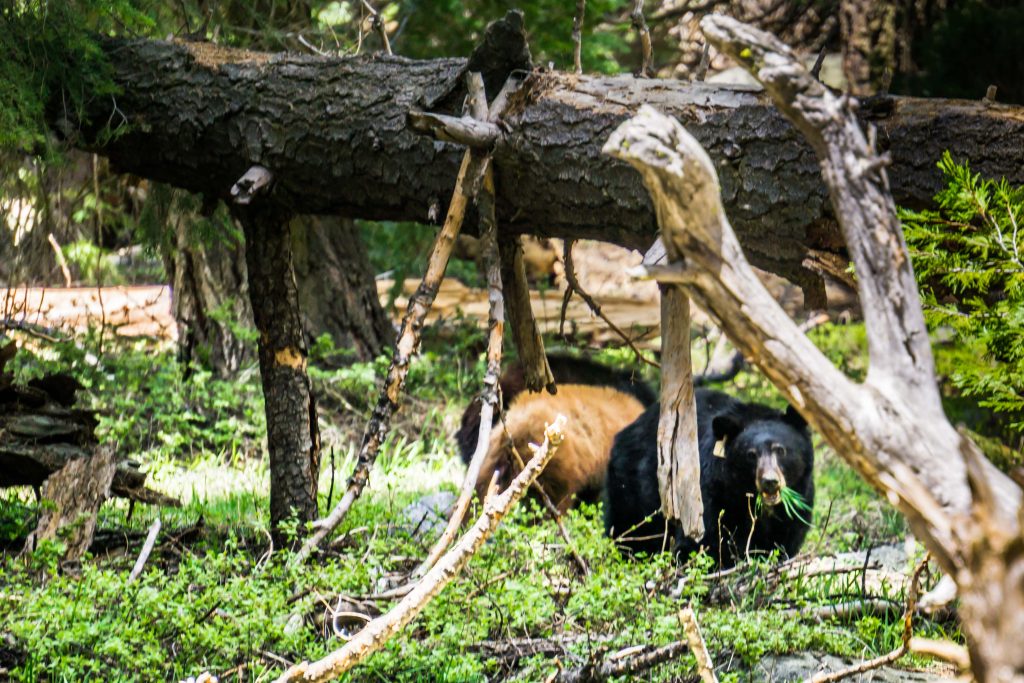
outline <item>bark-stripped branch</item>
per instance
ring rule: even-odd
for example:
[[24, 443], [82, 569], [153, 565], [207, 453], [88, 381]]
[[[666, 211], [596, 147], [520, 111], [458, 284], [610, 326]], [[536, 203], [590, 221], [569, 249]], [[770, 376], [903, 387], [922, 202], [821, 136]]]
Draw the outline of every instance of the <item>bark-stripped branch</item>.
[[694, 654], [699, 675], [703, 683], [718, 683], [713, 664], [694, 612], [691, 606], [686, 606], [678, 615], [691, 650]]
[[[716, 167], [698, 142], [681, 125], [647, 107], [616, 131], [606, 145], [606, 151], [636, 166], [653, 198], [665, 245], [672, 244], [686, 260], [649, 269], [660, 279], [682, 283], [701, 308], [709, 313], [743, 355], [753, 361], [845, 460], [905, 515], [911, 527], [946, 572], [952, 573], [960, 587], [965, 630], [978, 680], [1015, 681], [1024, 676], [1024, 654], [1018, 646], [1024, 610], [1004, 609], [1008, 605], [1024, 605], [1024, 592], [1018, 578], [1024, 573], [1022, 490], [985, 460], [975, 445], [952, 428], [941, 409], [933, 376], [931, 355], [914, 281], [883, 165], [864, 137], [846, 99], [830, 94], [802, 68], [789, 49], [770, 36], [726, 17], [711, 16], [701, 22], [712, 44], [751, 70], [818, 153], [839, 221], [858, 273], [858, 284], [868, 326], [871, 369], [864, 384], [854, 384], [823, 357], [763, 288], [747, 262], [723, 209]], [[991, 614], [1013, 613], [1013, 619], [992, 619]]]
[[[410, 299], [394, 349], [393, 357], [376, 406], [367, 425], [353, 474], [342, 498], [328, 516], [315, 524], [316, 528], [293, 558], [295, 564], [303, 563], [326, 537], [338, 527], [367, 483], [370, 471], [389, 429], [392, 415], [397, 410], [412, 357], [419, 347], [421, 329], [441, 283], [456, 239], [463, 223], [472, 185], [472, 180], [483, 173], [490, 162], [489, 155], [472, 150], [466, 150], [446, 219], [433, 244], [426, 271], [419, 287]], [[479, 94], [477, 100], [483, 97], [483, 85], [481, 81], [470, 88]], [[480, 74], [469, 74], [472, 81], [480, 81]], [[486, 103], [480, 105], [478, 101], [474, 106], [486, 108]]]
[[700, 539], [705, 535], [701, 486], [701, 469], [698, 445], [696, 408], [691, 357], [689, 296], [679, 285], [663, 285], [661, 291], [662, 377], [660, 411], [657, 438], [657, 475], [662, 512], [666, 520], [678, 520], [684, 534], [692, 539]]
[[303, 662], [291, 667], [277, 679], [278, 683], [301, 680], [310, 683], [330, 680], [351, 669], [381, 647], [393, 636], [414, 619], [430, 600], [461, 572], [473, 555], [483, 544], [548, 463], [562, 441], [565, 418], [559, 415], [546, 429], [544, 442], [538, 447], [528, 465], [501, 494], [488, 497], [481, 515], [473, 526], [402, 601], [388, 612], [370, 622], [344, 646], [315, 662]]
[[489, 310], [489, 331], [487, 353], [487, 367], [483, 383], [480, 418], [476, 449], [467, 468], [463, 484], [445, 529], [424, 560], [412, 574], [411, 580], [418, 580], [433, 566], [449, 546], [462, 524], [472, 499], [483, 462], [487, 454], [495, 409], [499, 399], [499, 385], [504, 327], [504, 303], [497, 243], [497, 227], [494, 211], [494, 190], [493, 175], [489, 169], [485, 174], [481, 190], [477, 195], [481, 225], [481, 247], [487, 275]]

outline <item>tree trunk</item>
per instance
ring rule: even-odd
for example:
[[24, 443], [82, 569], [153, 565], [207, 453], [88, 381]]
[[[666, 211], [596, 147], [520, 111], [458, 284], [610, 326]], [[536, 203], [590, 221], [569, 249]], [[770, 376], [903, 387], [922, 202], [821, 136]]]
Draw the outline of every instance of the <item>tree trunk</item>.
[[179, 358], [186, 364], [196, 361], [222, 378], [232, 377], [253, 354], [252, 344], [237, 334], [238, 327], [253, 327], [253, 318], [248, 291], [248, 281], [245, 266], [245, 245], [231, 236], [196, 245], [186, 222], [179, 216], [173, 222], [172, 247], [163, 254], [165, 268], [171, 282], [173, 297], [173, 312], [178, 330]]
[[315, 520], [318, 512], [316, 495], [320, 461], [320, 442], [316, 408], [309, 378], [306, 373], [307, 350], [298, 305], [298, 292], [292, 266], [291, 238], [286, 216], [256, 202], [254, 206], [234, 207], [235, 214], [243, 226], [246, 244], [246, 260], [250, 285], [249, 291], [256, 327], [259, 332], [259, 359], [265, 400], [271, 477], [270, 508], [273, 529], [278, 542], [283, 540], [281, 523], [294, 515], [300, 523]]
[[886, 88], [896, 70], [897, 38], [897, 26], [903, 5], [910, 5], [900, 0], [840, 0], [839, 15], [842, 49], [843, 71], [852, 94], [859, 96], [872, 95]]
[[[122, 169], [216, 197], [226, 197], [237, 176], [254, 163], [268, 167], [277, 179], [275, 194], [283, 204], [310, 213], [373, 219], [425, 221], [452, 191], [462, 148], [416, 135], [405, 124], [410, 108], [454, 113], [465, 95], [460, 77], [464, 59], [419, 61], [384, 56], [344, 58], [244, 52], [207, 44], [152, 41], [112, 41], [105, 44], [121, 92], [112, 111], [110, 97], [95, 97], [85, 138]], [[639, 180], [622, 162], [600, 156], [600, 140], [644, 103], [652, 103], [689, 125], [715, 161], [722, 179], [725, 206], [752, 263], [806, 284], [823, 255], [846, 257], [812, 150], [763, 94], [744, 89], [624, 76], [592, 77], [534, 72], [511, 102], [494, 152], [498, 220], [504, 232], [600, 239], [645, 249], [656, 230], [653, 207]], [[1024, 118], [1019, 107], [955, 101], [890, 98], [866, 108], [861, 115], [878, 126], [880, 143], [893, 156], [892, 187], [897, 202], [913, 207], [928, 204], [942, 181], [934, 163], [947, 148], [985, 175], [1006, 175], [1012, 183], [1024, 183], [1020, 138], [1024, 137]], [[101, 144], [94, 133], [108, 120], [127, 121], [131, 128]], [[58, 130], [74, 128], [57, 106], [51, 117]]]
[[301, 216], [292, 220], [291, 227], [294, 266], [298, 287], [298, 297], [304, 329], [310, 341], [325, 333], [331, 336], [336, 347], [354, 350], [356, 359], [369, 360], [379, 355], [393, 342], [394, 330], [378, 299], [375, 281], [359, 231], [352, 220], [332, 217]]

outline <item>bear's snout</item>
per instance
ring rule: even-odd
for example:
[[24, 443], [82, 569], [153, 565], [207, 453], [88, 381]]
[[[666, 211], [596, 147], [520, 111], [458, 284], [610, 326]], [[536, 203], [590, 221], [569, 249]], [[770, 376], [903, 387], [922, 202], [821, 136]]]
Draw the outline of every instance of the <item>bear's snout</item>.
[[781, 501], [781, 489], [787, 485], [776, 456], [769, 454], [759, 457], [756, 473], [756, 485], [764, 504], [772, 507]]

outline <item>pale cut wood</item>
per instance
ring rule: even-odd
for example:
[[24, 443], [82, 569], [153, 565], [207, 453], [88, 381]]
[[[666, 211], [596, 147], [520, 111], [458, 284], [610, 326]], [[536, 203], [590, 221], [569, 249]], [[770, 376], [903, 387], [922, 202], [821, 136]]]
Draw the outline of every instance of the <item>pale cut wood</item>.
[[704, 536], [703, 506], [700, 482], [700, 460], [697, 435], [697, 422], [690, 347], [690, 315], [688, 294], [679, 286], [670, 284], [661, 288], [662, 331], [661, 384], [661, 407], [658, 429], [658, 481], [663, 513], [666, 519], [678, 520], [684, 535], [699, 541]]
[[545, 430], [545, 438], [528, 464], [502, 494], [488, 496], [483, 512], [476, 522], [459, 541], [426, 575], [406, 597], [388, 612], [370, 622], [344, 646], [315, 662], [303, 662], [288, 669], [277, 679], [278, 683], [297, 681], [315, 682], [332, 680], [359, 663], [382, 646], [414, 618], [451, 580], [455, 578], [525, 492], [554, 455], [562, 441], [565, 418], [559, 415]]

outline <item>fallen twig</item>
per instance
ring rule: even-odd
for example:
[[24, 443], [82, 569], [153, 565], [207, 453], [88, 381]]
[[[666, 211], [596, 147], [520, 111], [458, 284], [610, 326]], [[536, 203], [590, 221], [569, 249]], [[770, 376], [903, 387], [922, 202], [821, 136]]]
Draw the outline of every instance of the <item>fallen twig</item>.
[[147, 536], [139, 555], [129, 575], [127, 582], [131, 583], [139, 577], [154, 547], [158, 535], [162, 525], [159, 517], [157, 517], [149, 528]]
[[684, 630], [690, 649], [694, 654], [699, 675], [704, 683], [717, 683], [717, 677], [714, 671], [714, 666], [702, 635], [694, 611], [690, 605], [679, 612], [679, 618]]
[[835, 672], [829, 673], [822, 672], [808, 679], [805, 683], [832, 683], [897, 661], [911, 650], [910, 644], [913, 636], [913, 618], [916, 612], [920, 578], [930, 559], [930, 555], [926, 555], [916, 568], [912, 576], [908, 592], [906, 608], [903, 618], [904, 624], [901, 646], [892, 651], [881, 656]]
[[315, 662], [303, 662], [291, 667], [277, 679], [278, 683], [301, 680], [309, 682], [329, 680], [354, 667], [382, 646], [414, 618], [464, 567], [545, 467], [563, 440], [565, 417], [559, 416], [546, 428], [544, 442], [536, 449], [533, 459], [502, 494], [488, 496], [482, 513], [476, 522], [451, 550], [440, 560], [402, 601], [388, 612], [371, 621], [345, 645]]

